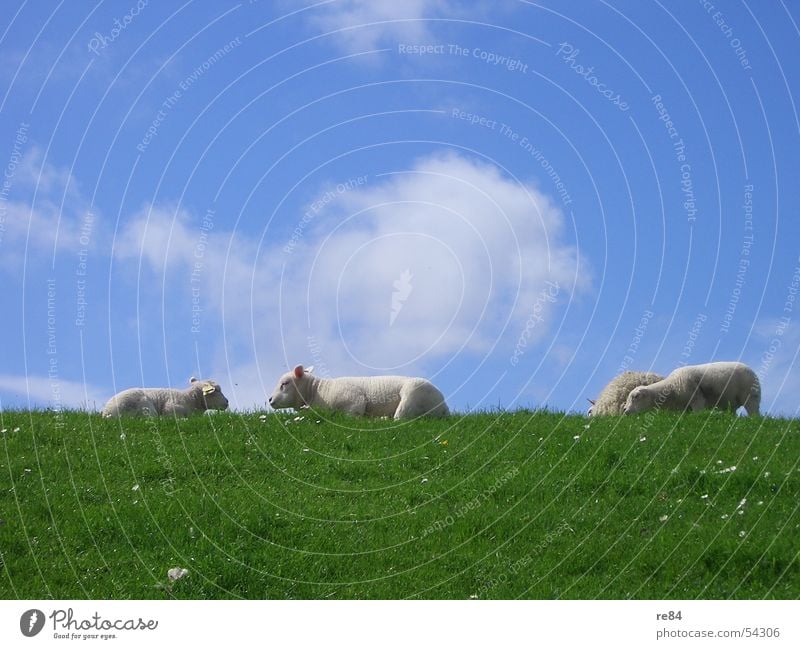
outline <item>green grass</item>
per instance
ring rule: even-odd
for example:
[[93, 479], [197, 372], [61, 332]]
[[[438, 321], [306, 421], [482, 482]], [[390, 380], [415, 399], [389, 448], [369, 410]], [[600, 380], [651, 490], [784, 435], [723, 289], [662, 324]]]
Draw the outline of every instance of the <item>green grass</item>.
[[[800, 592], [800, 421], [739, 418], [717, 412], [686, 415], [662, 413], [634, 417], [589, 419], [546, 412], [490, 413], [398, 424], [303, 412], [299, 422], [289, 415], [224, 414], [186, 419], [108, 421], [86, 413], [4, 412], [0, 419], [0, 598], [654, 598], [799, 598]], [[166, 571], [175, 566], [188, 568], [189, 576], [169, 586]]]

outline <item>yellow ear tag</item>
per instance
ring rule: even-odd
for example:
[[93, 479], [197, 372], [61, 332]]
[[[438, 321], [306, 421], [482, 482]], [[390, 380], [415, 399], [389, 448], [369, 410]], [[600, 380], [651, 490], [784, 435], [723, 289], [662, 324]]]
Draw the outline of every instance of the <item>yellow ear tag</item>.
[[209, 384], [205, 384], [202, 389], [203, 396], [204, 395], [208, 395], [214, 392], [215, 391], [215, 387]]

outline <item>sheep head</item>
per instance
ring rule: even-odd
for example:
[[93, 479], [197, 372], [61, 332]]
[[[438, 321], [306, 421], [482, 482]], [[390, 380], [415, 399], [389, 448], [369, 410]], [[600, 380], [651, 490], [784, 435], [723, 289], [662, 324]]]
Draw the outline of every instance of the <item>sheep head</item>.
[[199, 398], [205, 410], [223, 410], [227, 409], [229, 404], [228, 400], [224, 395], [218, 383], [211, 380], [199, 380], [193, 377], [189, 380], [193, 387], [198, 387], [200, 391]]
[[288, 372], [281, 376], [272, 394], [269, 398], [269, 403], [272, 408], [277, 409], [292, 408], [297, 409], [306, 404], [310, 393], [310, 384], [312, 380], [310, 373], [313, 368], [305, 369], [302, 365], [298, 365], [290, 372]]
[[638, 386], [631, 391], [628, 396], [623, 409], [623, 413], [627, 415], [642, 412], [650, 409], [654, 406], [655, 396], [648, 386]]

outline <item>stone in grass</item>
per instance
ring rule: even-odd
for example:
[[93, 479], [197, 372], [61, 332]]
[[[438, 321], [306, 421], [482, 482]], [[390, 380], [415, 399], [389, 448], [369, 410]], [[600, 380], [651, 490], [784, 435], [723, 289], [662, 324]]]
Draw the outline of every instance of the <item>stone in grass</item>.
[[174, 567], [169, 570], [167, 574], [170, 582], [174, 582], [188, 576], [189, 572], [187, 569], [179, 567]]

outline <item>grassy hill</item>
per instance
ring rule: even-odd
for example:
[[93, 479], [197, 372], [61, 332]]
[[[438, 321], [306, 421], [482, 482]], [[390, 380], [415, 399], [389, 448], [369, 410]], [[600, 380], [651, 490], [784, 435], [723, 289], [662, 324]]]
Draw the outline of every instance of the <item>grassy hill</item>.
[[[87, 413], [7, 412], [0, 414], [0, 598], [800, 598], [800, 421], [738, 418], [723, 413], [659, 413], [635, 417], [590, 419], [547, 412], [490, 413], [406, 423], [360, 420], [303, 411], [300, 415], [222, 415], [175, 419], [108, 421]], [[168, 585], [167, 570], [177, 566], [189, 569], [188, 577]]]

